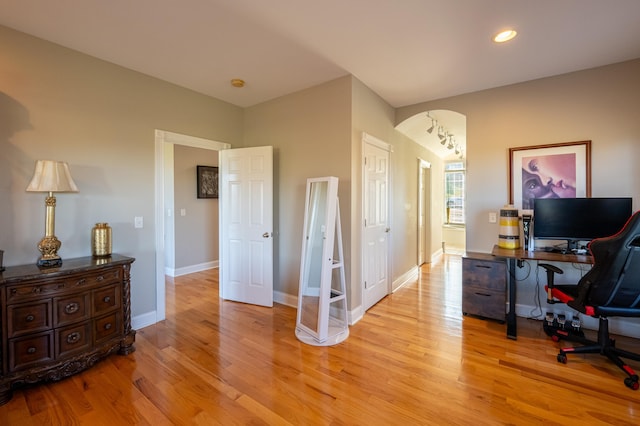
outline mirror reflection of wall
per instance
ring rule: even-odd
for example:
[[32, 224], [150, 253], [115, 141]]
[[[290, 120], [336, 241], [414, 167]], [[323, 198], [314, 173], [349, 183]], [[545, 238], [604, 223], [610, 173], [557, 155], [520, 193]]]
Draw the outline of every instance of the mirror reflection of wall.
[[309, 192], [307, 226], [305, 231], [306, 245], [305, 249], [306, 255], [304, 262], [303, 279], [304, 285], [302, 289], [302, 309], [304, 313], [301, 322], [311, 330], [318, 331], [318, 311], [323, 261], [322, 263], [323, 247], [323, 243], [326, 236], [326, 206], [328, 182], [324, 181], [317, 182], [311, 182]]

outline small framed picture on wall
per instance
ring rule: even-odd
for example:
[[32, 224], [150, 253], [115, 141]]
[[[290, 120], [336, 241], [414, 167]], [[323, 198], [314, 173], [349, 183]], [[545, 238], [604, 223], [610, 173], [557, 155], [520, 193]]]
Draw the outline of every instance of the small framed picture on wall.
[[218, 167], [197, 165], [197, 198], [218, 198]]

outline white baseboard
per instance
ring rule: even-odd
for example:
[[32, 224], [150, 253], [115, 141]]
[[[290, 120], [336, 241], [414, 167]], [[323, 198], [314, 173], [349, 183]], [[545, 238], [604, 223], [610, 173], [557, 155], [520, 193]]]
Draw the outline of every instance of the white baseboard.
[[437, 262], [443, 257], [444, 253], [445, 252], [441, 249], [439, 249], [431, 255], [431, 259], [430, 263], [432, 263], [432, 264]]
[[159, 321], [157, 321], [157, 316], [156, 311], [154, 311], [139, 315], [131, 318], [131, 325], [134, 330], [140, 329], [154, 324]]
[[169, 276], [174, 277], [185, 275], [210, 269], [217, 268], [219, 265], [219, 261], [217, 260], [215, 261], [207, 262], [199, 264], [193, 265], [188, 266], [180, 268], [165, 268], [165, 274]]
[[276, 302], [297, 309], [297, 304], [298, 306], [297, 300], [297, 296], [295, 296], [285, 293], [277, 291], [274, 291], [273, 294], [274, 302]]
[[419, 267], [416, 265], [392, 282], [392, 293], [396, 291], [406, 284], [415, 280], [418, 278], [419, 271]]

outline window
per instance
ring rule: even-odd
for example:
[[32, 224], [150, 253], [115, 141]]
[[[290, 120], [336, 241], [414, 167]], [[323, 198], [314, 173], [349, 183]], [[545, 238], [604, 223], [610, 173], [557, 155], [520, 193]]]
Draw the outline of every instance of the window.
[[465, 204], [464, 200], [465, 188], [465, 165], [463, 161], [450, 162], [445, 164], [445, 204], [445, 224], [465, 225]]

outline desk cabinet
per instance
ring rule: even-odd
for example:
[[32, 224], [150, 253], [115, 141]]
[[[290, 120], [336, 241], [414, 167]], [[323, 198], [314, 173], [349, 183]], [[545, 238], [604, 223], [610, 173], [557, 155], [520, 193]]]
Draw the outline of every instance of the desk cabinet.
[[479, 253], [467, 253], [462, 260], [462, 309], [464, 316], [469, 314], [498, 320], [505, 321], [506, 307], [507, 267], [504, 259], [494, 257], [489, 254]]
[[34, 265], [7, 267], [5, 271], [0, 273], [0, 405], [10, 400], [15, 387], [39, 382], [60, 380], [88, 368], [101, 359], [115, 352], [126, 355], [134, 351], [135, 330], [131, 330], [130, 289], [130, 268], [134, 259], [116, 255], [104, 258], [89, 257], [65, 260], [61, 267], [41, 269]]

